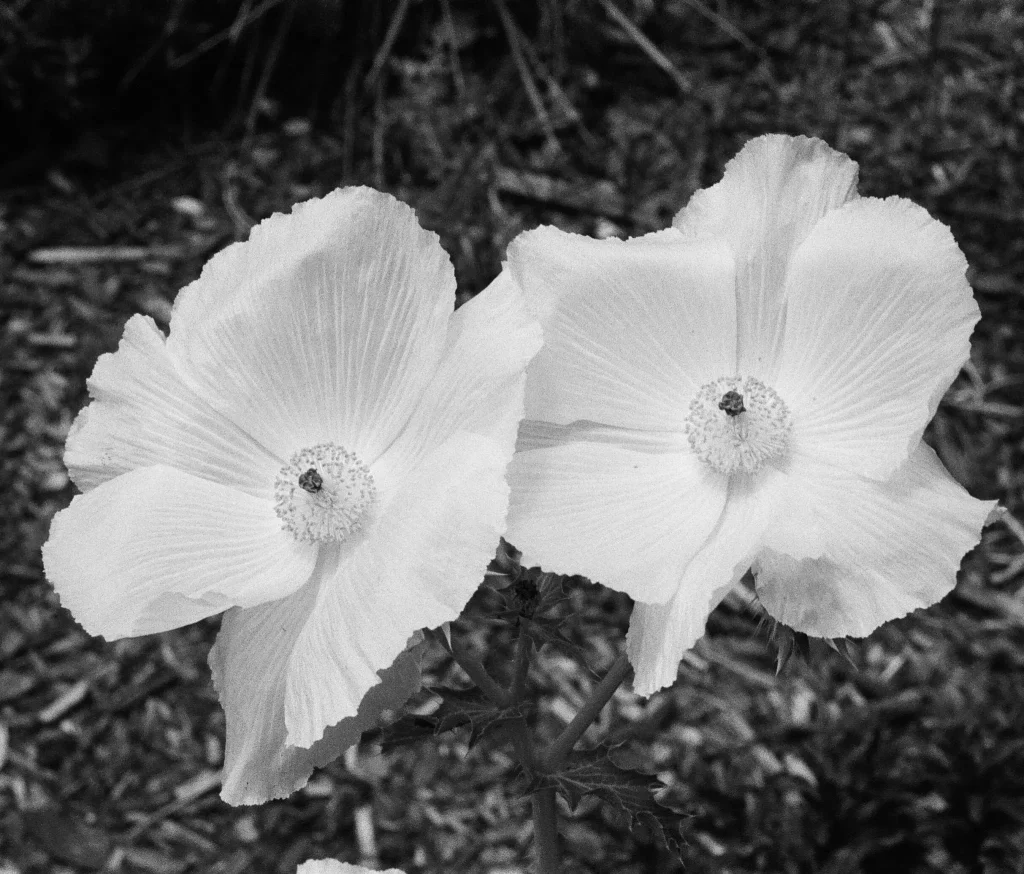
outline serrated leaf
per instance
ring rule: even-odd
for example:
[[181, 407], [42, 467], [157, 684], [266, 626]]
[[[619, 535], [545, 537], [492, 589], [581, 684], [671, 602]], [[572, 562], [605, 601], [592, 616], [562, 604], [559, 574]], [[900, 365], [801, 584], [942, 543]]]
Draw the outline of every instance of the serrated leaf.
[[371, 732], [364, 733], [363, 742], [379, 742], [383, 753], [389, 752], [397, 748], [414, 744], [428, 738], [434, 737], [436, 733], [436, 725], [432, 717], [413, 714], [406, 714], [389, 725]]
[[573, 754], [558, 774], [538, 775], [526, 786], [529, 792], [552, 785], [566, 800], [573, 810], [586, 795], [595, 795], [607, 805], [625, 816], [631, 833], [646, 829], [672, 852], [679, 855], [682, 850], [679, 814], [658, 802], [652, 790], [659, 785], [655, 777], [616, 763], [606, 747]]
[[446, 687], [432, 687], [430, 691], [442, 698], [442, 704], [432, 716], [436, 721], [435, 733], [438, 734], [468, 725], [470, 729], [470, 747], [474, 746], [484, 735], [506, 726], [513, 720], [523, 717], [526, 711], [525, 705], [514, 705], [507, 707], [499, 707], [492, 702], [477, 688], [459, 690]]
[[511, 721], [523, 717], [529, 710], [523, 705], [500, 708], [488, 699], [479, 689], [473, 688], [464, 690], [447, 687], [430, 687], [429, 691], [442, 699], [439, 707], [431, 714], [407, 714], [381, 730], [371, 739], [379, 742], [384, 753], [401, 746], [409, 745], [463, 727], [470, 728], [470, 747], [474, 746], [483, 737], [508, 726]]

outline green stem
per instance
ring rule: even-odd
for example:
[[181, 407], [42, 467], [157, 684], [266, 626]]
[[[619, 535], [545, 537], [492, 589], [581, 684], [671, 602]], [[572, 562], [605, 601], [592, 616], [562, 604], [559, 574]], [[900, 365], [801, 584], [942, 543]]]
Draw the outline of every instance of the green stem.
[[605, 676], [594, 689], [579, 711], [549, 748], [539, 756], [538, 769], [549, 773], [558, 771], [565, 763], [577, 743], [631, 671], [631, 666], [626, 655], [622, 654], [613, 664]]
[[555, 789], [552, 785], [534, 791], [531, 796], [534, 831], [534, 846], [537, 865], [536, 874], [559, 874], [561, 868], [557, 821], [557, 811]]
[[530, 652], [530, 637], [524, 625], [525, 620], [520, 620], [514, 655], [511, 692], [513, 700], [517, 703], [521, 702], [525, 695], [527, 678], [529, 670]]
[[453, 658], [482, 692], [495, 704], [500, 707], [507, 707], [511, 702], [511, 696], [488, 673], [481, 662], [474, 658], [464, 644], [453, 635], [451, 642], [451, 650]]

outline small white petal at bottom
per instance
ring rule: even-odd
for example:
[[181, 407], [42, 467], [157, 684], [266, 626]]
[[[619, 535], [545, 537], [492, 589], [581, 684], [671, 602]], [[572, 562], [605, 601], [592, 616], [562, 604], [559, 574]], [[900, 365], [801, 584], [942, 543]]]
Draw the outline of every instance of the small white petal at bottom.
[[405, 874], [397, 869], [389, 869], [385, 871], [379, 871], [375, 869], [370, 869], [360, 866], [329, 859], [309, 860], [299, 865], [296, 874]]

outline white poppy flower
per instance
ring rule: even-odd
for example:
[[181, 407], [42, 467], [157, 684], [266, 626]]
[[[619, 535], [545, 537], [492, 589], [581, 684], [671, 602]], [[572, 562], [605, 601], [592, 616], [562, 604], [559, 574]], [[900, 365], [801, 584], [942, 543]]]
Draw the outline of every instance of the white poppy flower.
[[310, 860], [303, 863], [298, 866], [296, 874], [405, 874], [397, 869], [389, 869], [385, 871], [380, 871], [331, 859], [324, 859], [320, 860]]
[[290, 793], [353, 742], [384, 708], [401, 704], [418, 686], [418, 668], [410, 655], [396, 661], [415, 631], [454, 619], [477, 587], [503, 532], [508, 496], [505, 474], [522, 412], [524, 369], [541, 341], [513, 283], [500, 280], [454, 313], [455, 273], [435, 234], [420, 229], [413, 210], [381, 192], [352, 187], [296, 206], [290, 215], [275, 215], [254, 229], [249, 240], [218, 253], [175, 303], [168, 337], [145, 316], [129, 319], [118, 352], [101, 357], [88, 384], [92, 398], [69, 434], [65, 461], [82, 494], [54, 519], [43, 554], [46, 572], [64, 604], [90, 633], [116, 638], [172, 629], [227, 610], [210, 663], [228, 717], [223, 798], [232, 803], [256, 803]]
[[581, 574], [626, 592], [637, 601], [627, 641], [638, 693], [648, 694], [673, 682], [681, 654], [702, 635], [707, 616], [731, 585], [752, 567], [760, 600], [773, 617], [800, 631], [826, 637], [866, 635], [883, 622], [936, 602], [952, 588], [961, 557], [976, 544], [993, 503], [975, 500], [953, 481], [921, 437], [943, 394], [968, 356], [970, 331], [980, 315], [965, 278], [966, 262], [948, 229], [908, 200], [858, 197], [855, 163], [818, 140], [774, 135], [754, 139], [730, 162], [720, 183], [695, 195], [670, 229], [627, 241], [589, 239], [545, 227], [523, 234], [510, 246], [508, 268], [542, 322], [546, 343], [528, 371], [525, 419], [509, 476], [514, 490], [507, 539], [522, 551], [524, 562]]

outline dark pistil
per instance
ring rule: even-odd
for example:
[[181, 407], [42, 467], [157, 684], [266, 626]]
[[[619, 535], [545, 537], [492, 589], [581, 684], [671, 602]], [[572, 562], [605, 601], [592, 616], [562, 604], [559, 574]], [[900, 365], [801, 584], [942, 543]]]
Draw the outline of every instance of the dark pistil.
[[745, 411], [742, 395], [735, 391], [730, 390], [723, 395], [718, 405], [726, 414], [732, 417], [737, 416]]
[[323, 479], [316, 469], [310, 468], [298, 477], [298, 483], [301, 488], [312, 494], [318, 493], [322, 489]]

